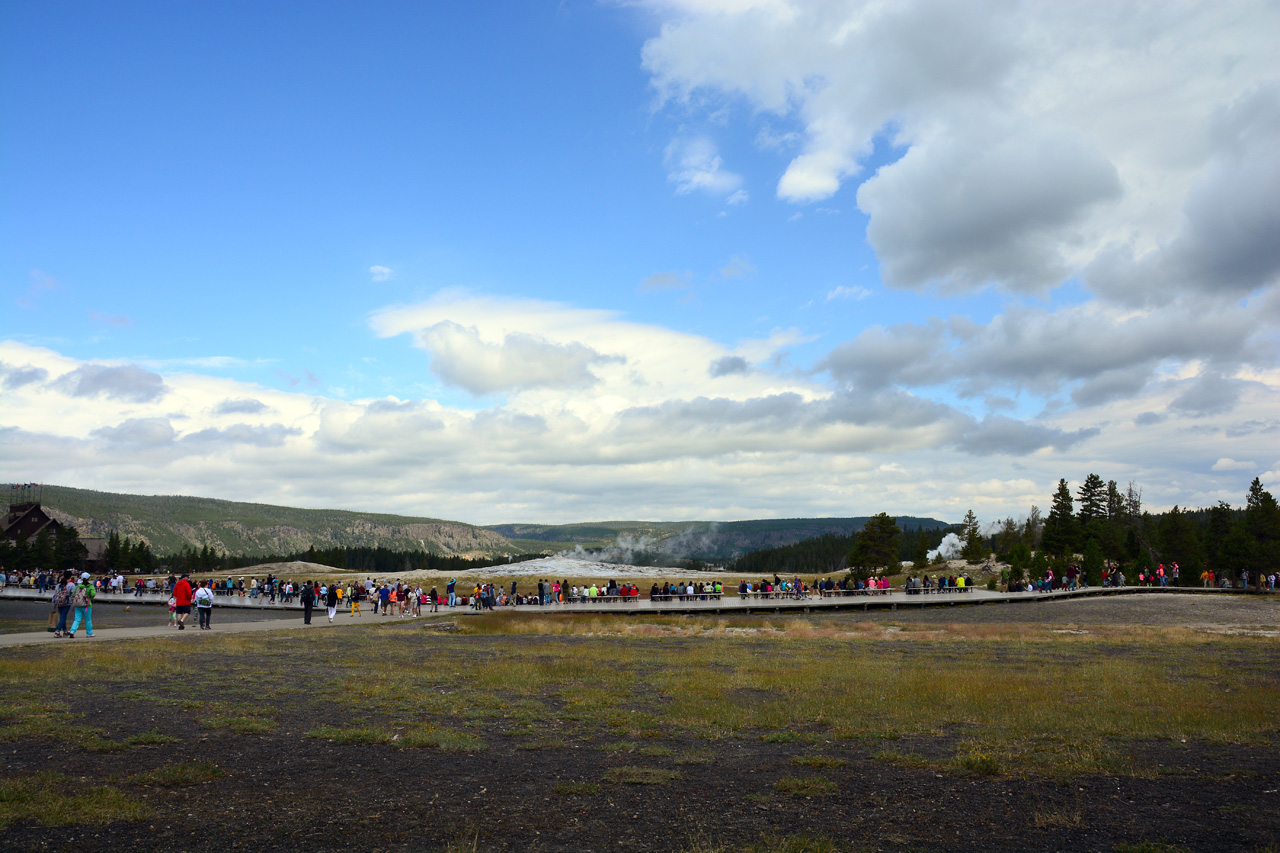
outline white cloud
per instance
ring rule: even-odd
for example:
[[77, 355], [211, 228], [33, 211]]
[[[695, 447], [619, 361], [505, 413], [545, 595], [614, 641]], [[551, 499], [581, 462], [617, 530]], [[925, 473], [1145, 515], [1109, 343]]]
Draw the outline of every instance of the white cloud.
[[612, 361], [626, 363], [623, 357], [605, 355], [580, 343], [556, 344], [534, 335], [512, 332], [493, 343], [483, 340], [478, 329], [444, 321], [431, 326], [419, 332], [419, 342], [432, 353], [431, 370], [447, 383], [464, 388], [476, 395], [541, 388], [565, 390], [581, 390], [597, 383], [600, 379], [591, 371], [594, 366]]
[[937, 282], [963, 291], [993, 285], [1016, 292], [1042, 292], [1089, 267], [1091, 286], [1137, 305], [1195, 291], [1235, 297], [1275, 282], [1280, 263], [1275, 235], [1280, 199], [1280, 133], [1274, 46], [1280, 39], [1280, 8], [1273, 3], [1102, 5], [1083, 15], [1071, 4], [960, 4], [931, 0], [714, 5], [656, 0], [662, 30], [644, 46], [643, 63], [663, 103], [679, 102], [682, 113], [717, 112], [741, 102], [766, 119], [756, 133], [757, 146], [791, 156], [778, 178], [777, 196], [798, 204], [828, 199], [859, 174], [877, 144], [889, 143], [904, 154], [865, 181], [857, 195], [888, 283], [909, 288]]
[[729, 195], [725, 200], [726, 203], [733, 206], [744, 204], [749, 201], [749, 193], [744, 189], [738, 189]]
[[373, 265], [369, 269], [371, 280], [375, 282], [385, 282], [391, 280], [394, 276], [394, 271], [389, 267], [378, 265]]
[[1252, 461], [1239, 461], [1226, 457], [1219, 458], [1212, 466], [1211, 470], [1217, 472], [1246, 471], [1253, 471], [1258, 467], [1256, 463]]
[[686, 194], [696, 191], [732, 198], [736, 196], [742, 183], [741, 176], [725, 169], [715, 144], [706, 137], [673, 140], [668, 146], [664, 158], [669, 181], [675, 184], [677, 193]]
[[734, 279], [751, 277], [755, 274], [756, 270], [755, 266], [745, 259], [737, 255], [733, 255], [719, 270], [719, 276], [723, 279]]
[[846, 286], [842, 285], [829, 290], [825, 297], [826, 301], [830, 301], [841, 299], [863, 300], [867, 298], [871, 295], [871, 291], [867, 288], [860, 286]]
[[664, 272], [654, 273], [641, 282], [640, 288], [642, 292], [649, 292], [666, 289], [687, 289], [692, 275], [687, 272]]

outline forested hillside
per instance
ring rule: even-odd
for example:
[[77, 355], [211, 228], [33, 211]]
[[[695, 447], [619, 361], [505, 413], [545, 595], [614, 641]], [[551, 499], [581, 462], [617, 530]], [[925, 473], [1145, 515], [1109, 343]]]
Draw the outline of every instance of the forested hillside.
[[[579, 547], [597, 558], [646, 565], [667, 560], [725, 561], [753, 551], [790, 545], [823, 536], [848, 536], [861, 529], [868, 517], [771, 519], [721, 522], [601, 522], [565, 525], [509, 524], [492, 526], [488, 529], [499, 532], [526, 550], [536, 550], [539, 545], [554, 546], [561, 551]], [[901, 516], [898, 523], [907, 529], [942, 530], [948, 523], [936, 519]]]
[[217, 553], [253, 555], [285, 554], [335, 546], [385, 548], [397, 551], [420, 551], [442, 555], [489, 556], [514, 554], [520, 551], [499, 534], [484, 528], [453, 521], [338, 510], [312, 510], [184, 496], [144, 496], [101, 492], [57, 486], [43, 486], [41, 499], [48, 514], [74, 526], [83, 537], [106, 537], [113, 529], [123, 536], [146, 542], [155, 554], [174, 554], [186, 547], [197, 549], [207, 546]]

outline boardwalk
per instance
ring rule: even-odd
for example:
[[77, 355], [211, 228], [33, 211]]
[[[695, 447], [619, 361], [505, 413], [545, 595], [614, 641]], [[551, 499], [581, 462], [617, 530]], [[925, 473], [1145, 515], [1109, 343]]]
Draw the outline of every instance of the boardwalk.
[[[874, 595], [763, 599], [739, 597], [736, 592], [726, 593], [721, 600], [653, 601], [642, 597], [624, 603], [620, 602], [507, 607], [497, 612], [536, 615], [579, 614], [606, 614], [626, 617], [643, 614], [687, 614], [812, 613], [847, 610], [887, 610], [1020, 604], [1031, 605], [1095, 596], [1188, 594], [1222, 596], [1243, 591], [1184, 588], [1126, 587], [1118, 589], [1097, 587], [1073, 591], [1008, 593], [975, 589], [962, 593], [907, 594], [900, 590]], [[215, 634], [300, 629], [314, 630], [363, 625], [418, 623], [460, 616], [486, 615], [461, 605], [452, 609], [442, 606], [438, 613], [423, 613], [422, 617], [350, 619], [344, 610], [331, 626], [322, 607], [314, 609], [312, 626], [302, 626], [301, 605], [264, 604], [243, 597], [219, 598], [215, 613]], [[198, 637], [206, 634], [196, 629], [194, 613], [189, 619], [189, 630], [180, 632], [166, 625], [98, 629], [91, 640], [82, 633], [74, 640], [55, 638], [47, 631], [0, 634], [0, 647], [109, 641], [163, 636]], [[112, 608], [127, 606], [157, 607], [157, 619], [168, 617], [158, 609], [167, 601], [163, 596], [102, 595], [95, 607]], [[229, 608], [270, 613], [273, 618], [255, 621], [218, 622], [216, 614]], [[0, 600], [44, 601], [48, 597], [34, 590], [0, 589]], [[280, 618], [281, 613], [296, 613], [297, 619]]]

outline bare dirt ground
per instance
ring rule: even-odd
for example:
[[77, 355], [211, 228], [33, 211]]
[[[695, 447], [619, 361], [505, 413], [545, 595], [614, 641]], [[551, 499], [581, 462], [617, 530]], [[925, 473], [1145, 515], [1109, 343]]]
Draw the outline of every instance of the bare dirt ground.
[[[1257, 722], [1263, 741], [1245, 744], [1147, 739], [1124, 746], [1142, 774], [1045, 776], [1005, 772], [969, 773], [943, 766], [963, 732], [883, 741], [869, 719], [867, 736], [827, 740], [708, 736], [682, 731], [625, 745], [627, 736], [590, 717], [512, 720], [490, 706], [454, 707], [442, 722], [482, 738], [483, 749], [401, 749], [391, 742], [314, 736], [320, 727], [374, 725], [386, 708], [362, 713], [360, 698], [382, 666], [415, 666], [472, 682], [517, 642], [529, 655], [579, 647], [601, 667], [611, 667], [610, 639], [597, 637], [469, 636], [400, 626], [318, 637], [289, 632], [181, 648], [180, 671], [153, 668], [135, 676], [94, 677], [93, 671], [70, 670], [56, 693], [78, 725], [94, 727], [116, 740], [156, 732], [177, 742], [122, 750], [87, 750], [73, 741], [38, 733], [0, 741], [0, 781], [56, 770], [69, 788], [106, 782], [145, 804], [145, 819], [49, 827], [25, 818], [0, 831], [0, 850], [433, 850], [774, 852], [873, 851], [1276, 851], [1280, 842], [1280, 757], [1275, 715]], [[823, 616], [822, 622], [1021, 624], [1064, 628], [1198, 625], [1216, 631], [1274, 631], [1280, 607], [1270, 599], [1134, 597]], [[905, 668], [981, 663], [982, 645], [939, 660], [938, 645], [873, 639], [839, 649], [898, 659]], [[139, 783], [137, 773], [193, 760], [217, 765], [219, 778], [168, 786]], [[1252, 641], [1245, 664], [1252, 678], [1276, 680], [1280, 648], [1263, 637]], [[433, 695], [397, 694], [401, 716], [441, 699], [451, 682], [443, 677]], [[0, 651], [0, 667], [24, 657], [58, 666], [60, 649]], [[28, 688], [10, 682], [0, 699], [14, 705], [48, 695], [43, 681]], [[681, 652], [708, 640], [662, 637], [652, 649]], [[785, 661], [786, 647], [762, 641], [746, 650]], [[139, 655], [178, 653], [175, 645], [136, 645]], [[885, 751], [921, 757], [920, 766], [885, 760]], [[830, 763], [817, 770], [796, 763], [815, 755]], [[637, 699], [633, 713], [652, 711], [651, 699]], [[657, 771], [652, 778], [632, 773], [635, 767]], [[796, 778], [815, 788], [787, 789]], [[745, 693], [740, 701], [768, 701]]]

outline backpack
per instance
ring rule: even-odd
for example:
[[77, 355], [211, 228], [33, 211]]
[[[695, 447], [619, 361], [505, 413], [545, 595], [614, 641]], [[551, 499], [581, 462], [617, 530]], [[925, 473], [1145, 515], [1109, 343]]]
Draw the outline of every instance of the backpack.
[[68, 595], [65, 582], [57, 585], [53, 594], [52, 601], [52, 606], [58, 608], [69, 605]]
[[77, 584], [72, 595], [72, 602], [75, 607], [80, 608], [90, 606], [91, 598], [88, 591], [88, 587], [83, 584]]

